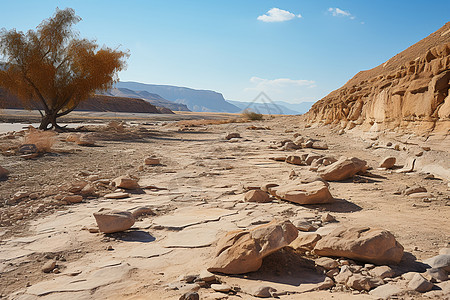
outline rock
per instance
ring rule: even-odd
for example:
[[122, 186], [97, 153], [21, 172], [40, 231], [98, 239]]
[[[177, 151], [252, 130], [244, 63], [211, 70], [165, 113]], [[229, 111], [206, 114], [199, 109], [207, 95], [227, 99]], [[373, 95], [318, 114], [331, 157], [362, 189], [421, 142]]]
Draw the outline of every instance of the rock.
[[328, 213], [326, 213], [321, 216], [321, 221], [324, 222], [334, 222], [336, 221], [335, 217]]
[[329, 270], [337, 268], [339, 265], [337, 261], [333, 259], [326, 257], [322, 257], [315, 260], [316, 265], [320, 266], [326, 269], [327, 270]]
[[133, 190], [131, 189], [136, 189], [140, 188], [139, 184], [138, 184], [137, 180], [131, 178], [126, 176], [121, 176], [114, 179], [113, 182], [117, 188], [121, 188], [128, 189]]
[[271, 200], [269, 196], [266, 192], [263, 191], [258, 189], [259, 190], [251, 190], [247, 192], [246, 193], [244, 197], [245, 201], [249, 202], [266, 203], [271, 202]]
[[313, 153], [309, 153], [304, 160], [307, 165], [311, 165], [313, 161], [323, 157], [324, 156], [319, 154]]
[[334, 277], [334, 280], [338, 283], [342, 284], [346, 284], [347, 281], [353, 274], [350, 269], [349, 266], [345, 265], [341, 267], [339, 274]]
[[381, 279], [374, 278], [360, 274], [353, 274], [353, 275], [349, 277], [346, 283], [346, 286], [353, 289], [360, 291], [364, 290], [368, 291], [373, 288], [381, 285], [384, 284], [383, 280]]
[[43, 273], [49, 273], [53, 271], [53, 270], [56, 266], [56, 262], [54, 260], [50, 260], [46, 262], [41, 269]]
[[305, 164], [302, 160], [300, 156], [290, 155], [286, 157], [285, 161], [290, 164], [299, 165], [303, 165]]
[[305, 147], [303, 148], [312, 148], [312, 147], [314, 143], [314, 141], [310, 139], [306, 141], [303, 146]]
[[268, 298], [272, 297], [273, 293], [274, 293], [277, 291], [276, 289], [269, 286], [258, 286], [252, 290], [251, 294], [256, 297], [263, 298]]
[[416, 193], [420, 193], [427, 192], [427, 189], [426, 188], [417, 186], [418, 187], [413, 187], [407, 188], [404, 192], [405, 195], [410, 195]]
[[426, 278], [432, 282], [442, 282], [448, 280], [448, 274], [445, 270], [438, 268], [431, 268], [426, 271]]
[[155, 214], [152, 208], [147, 206], [142, 206], [144, 207], [140, 207], [133, 210], [132, 213], [133, 217], [136, 219], [141, 216], [144, 215], [155, 215]]
[[286, 156], [279, 156], [275, 157], [270, 157], [269, 159], [276, 161], [280, 161], [284, 162], [286, 160]]
[[110, 233], [124, 231], [128, 229], [135, 224], [135, 219], [131, 213], [126, 211], [110, 210], [102, 210], [94, 214], [95, 218], [100, 231], [106, 233]]
[[282, 148], [282, 150], [290, 151], [293, 150], [301, 149], [301, 146], [298, 145], [291, 141], [286, 143], [285, 143]]
[[427, 280], [421, 275], [419, 274], [415, 274], [411, 281], [409, 282], [408, 287], [410, 290], [414, 290], [422, 293], [430, 291], [433, 287], [433, 284]]
[[401, 169], [395, 171], [398, 173], [405, 173], [412, 172], [414, 169], [416, 159], [412, 157], [409, 157], [406, 161], [404, 167]]
[[321, 239], [320, 235], [316, 233], [309, 233], [305, 234], [299, 233], [298, 237], [293, 241], [288, 246], [296, 250], [311, 251], [314, 247], [317, 242], [317, 241]]
[[0, 180], [3, 180], [7, 178], [10, 172], [6, 169], [0, 166]]
[[263, 258], [272, 253], [290, 244], [298, 236], [298, 231], [294, 225], [289, 221], [274, 220], [269, 223], [262, 225], [250, 230], [238, 230], [229, 232], [222, 237], [217, 244], [215, 257], [208, 270], [211, 272], [219, 272], [227, 274], [242, 274], [258, 270], [262, 263]]
[[328, 166], [319, 169], [319, 173], [322, 179], [329, 181], [338, 181], [345, 180], [351, 178], [366, 167], [366, 161], [355, 158], [354, 157], [349, 159], [343, 157], [334, 163]]
[[222, 292], [227, 293], [231, 290], [231, 286], [230, 286], [226, 284], [211, 284], [211, 288], [215, 291], [218, 292]]
[[439, 256], [435, 256], [424, 261], [424, 263], [429, 265], [432, 268], [440, 268], [446, 271], [446, 272], [450, 272], [450, 255], [437, 255]]
[[13, 195], [11, 201], [12, 199], [12, 203], [16, 203], [16, 202], [25, 198], [29, 196], [30, 193], [27, 191], [21, 191], [17, 192]]
[[77, 141], [74, 141], [78, 144], [76, 145], [85, 146], [95, 146], [95, 141], [92, 135], [84, 134], [83, 134], [79, 136]]
[[385, 157], [382, 161], [380, 165], [380, 168], [390, 169], [394, 166], [396, 162], [396, 158], [391, 156], [389, 157]]
[[332, 278], [326, 277], [323, 282], [319, 283], [317, 287], [318, 290], [326, 290], [332, 288], [335, 284], [335, 283]]
[[80, 193], [83, 188], [87, 185], [87, 182], [83, 181], [76, 181], [78, 182], [73, 182], [67, 191], [71, 193]]
[[393, 284], [386, 284], [379, 286], [369, 292], [370, 295], [375, 297], [378, 299], [390, 299], [394, 296], [403, 292], [403, 291], [400, 287]]
[[212, 273], [207, 270], [202, 270], [199, 275], [198, 278], [200, 280], [207, 282], [212, 282], [216, 281], [216, 276]]
[[315, 230], [316, 228], [311, 223], [306, 220], [302, 218], [300, 219], [296, 219], [291, 222], [295, 225], [298, 230], [306, 232]]
[[403, 256], [403, 246], [398, 243], [393, 235], [388, 231], [380, 229], [373, 229], [366, 227], [353, 227], [349, 228], [339, 227], [318, 241], [314, 249], [315, 253], [320, 256], [326, 256], [343, 257], [376, 264], [381, 265], [398, 264]]
[[321, 204], [330, 203], [334, 202], [334, 198], [329, 191], [328, 186], [325, 182], [321, 181], [316, 181], [309, 183], [303, 184], [298, 181], [294, 181], [294, 182], [284, 185], [279, 186], [272, 189], [275, 193], [278, 198], [288, 201], [303, 205], [308, 204]]
[[147, 157], [146, 159], [145, 157], [144, 164], [146, 165], [150, 165], [155, 166], [153, 165], [158, 165], [160, 164], [160, 160], [157, 158], [151, 157]]
[[100, 179], [99, 175], [94, 174], [92, 175], [87, 176], [86, 180], [87, 179], [89, 181], [96, 181]]
[[326, 150], [328, 149], [328, 145], [326, 143], [319, 141], [315, 141], [314, 143], [313, 141], [312, 148], [315, 149], [322, 150]]
[[198, 293], [196, 292], [188, 292], [186, 293], [181, 296], [180, 296], [179, 300], [199, 300], [200, 298]]
[[389, 278], [391, 278], [395, 276], [395, 271], [391, 268], [388, 266], [380, 266], [373, 268], [370, 272], [371, 276], [378, 277], [382, 279]]
[[228, 133], [225, 137], [225, 139], [229, 140], [233, 138], [241, 138], [240, 134], [238, 133]]
[[271, 193], [272, 188], [279, 186], [277, 185], [279, 184], [271, 183], [265, 183], [267, 184], [263, 184], [260, 189], [265, 192], [270, 193]]
[[80, 194], [84, 196], [97, 196], [95, 188], [92, 184], [87, 184], [86, 186], [81, 189]]
[[68, 202], [69, 203], [79, 203], [83, 201], [83, 197], [80, 195], [69, 195], [65, 196], [60, 200]]
[[105, 195], [104, 197], [108, 199], [121, 199], [130, 197], [130, 195], [129, 193], [121, 192], [117, 192], [113, 193], [110, 193]]

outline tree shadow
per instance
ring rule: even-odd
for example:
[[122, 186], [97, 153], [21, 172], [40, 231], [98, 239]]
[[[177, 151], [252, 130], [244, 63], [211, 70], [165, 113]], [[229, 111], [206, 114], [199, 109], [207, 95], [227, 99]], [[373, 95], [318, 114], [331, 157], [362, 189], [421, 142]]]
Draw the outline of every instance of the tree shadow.
[[341, 213], [350, 213], [359, 211], [363, 210], [361, 209], [363, 208], [356, 204], [341, 198], [335, 198], [335, 202], [327, 204], [305, 205], [303, 206], [310, 208], [320, 209], [324, 211], [334, 212]]
[[106, 234], [106, 236], [107, 236], [115, 238], [115, 239], [127, 242], [136, 242], [147, 243], [152, 242], [156, 240], [156, 238], [149, 233], [150, 232], [139, 230], [131, 230], [127, 231], [121, 232]]

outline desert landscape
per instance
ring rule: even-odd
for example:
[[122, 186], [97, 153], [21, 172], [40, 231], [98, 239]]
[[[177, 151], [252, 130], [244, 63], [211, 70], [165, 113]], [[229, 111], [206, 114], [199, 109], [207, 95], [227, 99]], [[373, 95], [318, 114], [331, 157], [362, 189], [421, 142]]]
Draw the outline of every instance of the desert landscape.
[[[182, 300], [215, 299], [450, 299], [450, 22], [376, 68], [359, 72], [343, 86], [315, 103], [307, 113], [295, 115], [263, 114], [237, 107], [241, 102], [226, 102], [221, 93], [175, 86], [120, 82], [116, 87], [111, 84], [114, 73], [123, 67], [119, 59], [127, 53], [106, 48], [107, 55], [116, 58], [106, 70], [111, 75], [100, 79], [97, 73], [88, 80], [80, 79], [87, 90], [95, 79], [104, 92], [95, 94], [84, 91], [60, 105], [56, 100], [48, 101], [39, 93], [40, 103], [22, 99], [25, 93], [15, 86], [13, 67], [0, 69], [0, 256], [0, 298], [13, 300], [90, 299], [178, 299]], [[76, 20], [73, 10], [57, 10], [55, 16], [65, 15], [72, 23]], [[69, 95], [79, 91], [68, 84]], [[292, 111], [290, 107], [282, 107], [281, 112]]]

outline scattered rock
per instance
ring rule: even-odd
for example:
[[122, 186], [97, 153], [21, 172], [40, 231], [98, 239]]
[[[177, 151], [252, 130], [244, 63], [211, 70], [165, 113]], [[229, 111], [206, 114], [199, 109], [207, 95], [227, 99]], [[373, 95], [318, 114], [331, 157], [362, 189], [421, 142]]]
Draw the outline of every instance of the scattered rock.
[[239, 133], [230, 133], [226, 135], [225, 138], [225, 139], [229, 140], [233, 138], [241, 138], [241, 137]]
[[78, 203], [82, 202], [83, 198], [81, 195], [69, 195], [65, 196], [60, 200], [65, 201], [69, 203]]
[[416, 273], [410, 282], [409, 281], [408, 287], [409, 289], [417, 291], [422, 293], [430, 291], [433, 287], [433, 284], [427, 280], [421, 275], [417, 273], [417, 275]]
[[446, 271], [446, 272], [450, 272], [450, 255], [438, 255], [424, 261], [424, 263], [429, 265], [432, 268], [440, 268]]
[[336, 221], [335, 217], [328, 213], [326, 213], [321, 216], [321, 221], [324, 222], [334, 222]]
[[314, 143], [313, 141], [312, 148], [315, 149], [322, 150], [326, 150], [328, 149], [328, 145], [326, 143], [319, 141], [315, 141]]
[[6, 169], [0, 166], [0, 180], [3, 180], [7, 178], [9, 174], [9, 171]]
[[133, 217], [136, 219], [141, 216], [144, 215], [155, 215], [155, 214], [152, 208], [147, 206], [142, 206], [144, 207], [140, 207], [133, 210], [132, 213]]
[[260, 189], [265, 192], [270, 193], [271, 193], [272, 188], [279, 186], [277, 185], [279, 184], [271, 183], [265, 183], [267, 184], [263, 184]]
[[198, 278], [200, 280], [207, 282], [212, 282], [216, 281], [216, 276], [212, 273], [207, 270], [202, 270], [199, 275]]
[[200, 298], [198, 293], [196, 292], [188, 292], [186, 293], [181, 296], [180, 296], [179, 300], [199, 300]]
[[366, 161], [355, 158], [348, 159], [344, 157], [328, 166], [320, 168], [319, 169], [320, 176], [325, 180], [330, 181], [338, 181], [345, 180], [351, 178], [356, 174], [364, 169], [366, 165]]
[[306, 232], [316, 230], [314, 229], [318, 229], [306, 220], [302, 218], [300, 219], [296, 219], [291, 222], [295, 225], [298, 230]]
[[105, 198], [110, 199], [121, 199], [130, 197], [130, 195], [129, 193], [121, 192], [114, 192], [116, 193], [111, 193], [104, 195]]
[[398, 243], [393, 235], [388, 231], [380, 229], [372, 229], [368, 227], [353, 227], [349, 228], [339, 227], [318, 241], [314, 249], [315, 253], [320, 256], [325, 256], [344, 257], [381, 265], [398, 264], [403, 256], [403, 246]]
[[244, 197], [245, 201], [249, 202], [266, 203], [271, 202], [269, 195], [265, 192], [261, 190], [257, 189], [259, 190], [251, 190], [247, 192], [246, 193]]
[[325, 182], [321, 181], [315, 181], [310, 183], [302, 184], [299, 180], [291, 183], [284, 185], [279, 186], [272, 189], [275, 193], [278, 198], [299, 204], [303, 205], [308, 204], [319, 204], [330, 203], [334, 202], [334, 198], [329, 191], [328, 186]]
[[383, 159], [380, 165], [380, 168], [390, 169], [394, 166], [396, 162], [396, 158], [391, 156]]
[[306, 164], [302, 161], [301, 157], [293, 155], [288, 155], [290, 156], [286, 157], [285, 161], [290, 164], [298, 165], [302, 165]]
[[261, 298], [268, 298], [272, 297], [273, 293], [274, 293], [277, 291], [276, 289], [269, 286], [259, 286], [255, 288], [254, 288], [252, 292], [251, 293], [253, 296]]
[[416, 159], [412, 157], [409, 157], [406, 161], [404, 167], [401, 169], [395, 171], [398, 173], [405, 173], [412, 172], [414, 169]]
[[84, 134], [83, 134], [78, 137], [78, 140], [74, 141], [78, 144], [76, 145], [85, 146], [95, 146], [95, 141], [92, 135]]
[[318, 290], [326, 290], [332, 288], [335, 284], [335, 282], [330, 277], [326, 277], [323, 282], [319, 283], [317, 287]]
[[211, 288], [215, 291], [218, 292], [222, 292], [227, 293], [231, 290], [231, 286], [230, 286], [226, 284], [211, 284]]
[[137, 180], [131, 178], [126, 176], [121, 176], [119, 177], [114, 179], [113, 182], [117, 188], [121, 188], [128, 189], [133, 190], [131, 189], [136, 189], [140, 188], [139, 184], [138, 184]]
[[17, 192], [13, 195], [11, 199], [12, 201], [12, 203], [16, 203], [18, 201], [23, 199], [24, 198], [28, 197], [30, 193], [27, 191], [20, 191], [18, 192]]
[[368, 291], [373, 288], [381, 285], [384, 284], [383, 280], [378, 278], [373, 278], [369, 276], [365, 276], [361, 274], [353, 274], [353, 275], [349, 277], [346, 283], [347, 287], [360, 291], [364, 290]]
[[448, 273], [444, 270], [440, 268], [431, 268], [426, 271], [426, 275], [425, 277], [432, 282], [442, 282], [448, 280]]
[[334, 280], [338, 283], [342, 284], [346, 284], [347, 281], [353, 274], [350, 269], [349, 266], [345, 265], [341, 267], [339, 274], [334, 277]]
[[317, 241], [321, 239], [320, 235], [316, 233], [309, 233], [305, 234], [299, 233], [298, 237], [293, 241], [288, 246], [296, 250], [311, 251], [314, 247], [316, 245]]
[[158, 165], [160, 164], [160, 160], [158, 158], [152, 157], [147, 157], [146, 159], [145, 157], [144, 164], [146, 165], [150, 165], [155, 166], [153, 165]]
[[412, 187], [405, 189], [404, 194], [406, 195], [410, 195], [416, 193], [420, 193], [427, 192], [427, 189], [426, 188], [417, 186], [418, 187]]
[[53, 271], [53, 268], [54, 270], [56, 266], [56, 262], [54, 260], [50, 260], [46, 262], [41, 269], [43, 273], [49, 273]]
[[297, 237], [298, 231], [294, 225], [289, 221], [272, 220], [272, 222], [262, 225], [250, 230], [238, 230], [229, 232], [218, 241], [215, 257], [208, 270], [211, 272], [219, 272], [227, 274], [241, 274], [258, 270], [262, 263], [264, 257], [288, 245]]
[[134, 225], [135, 221], [133, 216], [130, 212], [113, 210], [102, 210], [94, 214], [98, 227], [100, 231], [106, 233], [110, 233], [124, 231], [128, 229]]
[[378, 277], [382, 279], [394, 277], [395, 275], [395, 271], [391, 268], [388, 266], [380, 266], [373, 268], [370, 272], [371, 276]]
[[337, 261], [333, 259], [326, 257], [322, 257], [315, 260], [316, 265], [320, 266], [326, 269], [327, 270], [329, 270], [337, 268], [339, 265]]
[[377, 298], [378, 299], [390, 299], [394, 296], [403, 292], [403, 291], [399, 286], [392, 284], [384, 284], [370, 291], [369, 294]]

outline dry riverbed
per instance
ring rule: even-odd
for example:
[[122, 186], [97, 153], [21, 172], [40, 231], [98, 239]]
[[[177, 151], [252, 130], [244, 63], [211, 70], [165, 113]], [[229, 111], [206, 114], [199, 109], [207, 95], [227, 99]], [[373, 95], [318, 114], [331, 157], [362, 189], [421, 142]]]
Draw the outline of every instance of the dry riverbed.
[[[49, 138], [55, 140], [48, 152], [39, 156], [16, 152], [24, 141], [25, 132], [0, 135], [0, 166], [10, 171], [8, 178], [0, 183], [0, 294], [9, 299], [175, 299], [195, 289], [202, 299], [255, 299], [255, 289], [267, 287], [277, 290], [271, 295], [284, 299], [348, 299], [377, 299], [363, 289], [352, 288], [338, 283], [327, 286], [331, 277], [314, 261], [318, 258], [310, 251], [301, 252], [286, 247], [264, 258], [262, 266], [258, 271], [242, 275], [217, 274], [213, 280], [231, 288], [225, 292], [215, 291], [207, 280], [198, 276], [209, 267], [215, 255], [217, 240], [228, 231], [254, 228], [268, 223], [275, 218], [310, 227], [308, 234], [316, 232], [324, 236], [339, 226], [380, 228], [390, 231], [404, 248], [405, 254], [399, 266], [391, 267], [397, 273], [384, 281], [401, 287], [409, 281], [401, 277], [402, 272], [416, 271], [417, 263], [439, 254], [440, 249], [449, 247], [450, 226], [449, 171], [450, 146], [448, 136], [418, 136], [395, 133], [362, 132], [355, 129], [344, 132], [328, 127], [309, 127], [299, 117], [285, 116], [254, 122], [200, 121], [129, 120], [128, 124], [108, 124], [108, 118], [101, 119], [99, 125], [85, 126], [75, 133], [61, 133]], [[317, 176], [314, 166], [289, 164], [269, 158], [306, 155], [312, 153], [325, 157], [356, 157], [367, 162], [369, 170], [346, 180], [329, 182], [329, 190], [336, 202], [328, 204], [300, 205], [275, 198], [266, 203], [246, 202], [243, 197], [247, 191], [269, 183], [282, 185], [294, 181]], [[133, 226], [127, 231], [108, 234], [99, 233], [93, 214], [102, 209], [113, 209], [132, 212], [144, 206], [148, 212], [137, 217]], [[425, 294], [401, 289], [399, 299], [441, 298], [450, 287], [446, 280]], [[292, 148], [285, 146], [287, 139], [295, 141], [299, 136], [326, 144], [328, 149]], [[138, 180], [141, 189], [118, 190], [110, 182], [119, 175]], [[368, 274], [372, 267], [352, 260], [336, 259], [338, 271], [348, 264], [354, 269], [366, 268]], [[78, 204], [66, 197], [80, 194], [80, 182], [91, 187]], [[379, 169], [380, 162], [389, 155], [396, 158], [394, 169]], [[414, 158], [414, 171], [405, 173], [396, 172]], [[129, 198], [109, 199], [104, 196], [114, 192], [129, 193]], [[147, 157], [159, 158], [159, 164], [145, 166], [144, 162]], [[228, 133], [238, 133], [240, 137], [225, 139]], [[411, 187], [419, 190], [408, 195]], [[46, 263], [49, 271], [42, 269]]]

